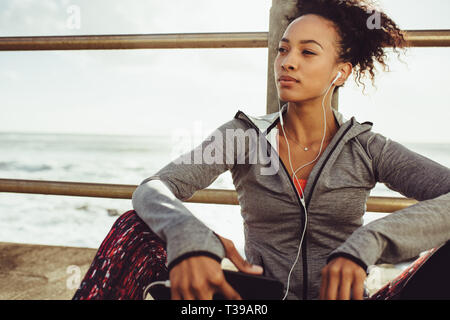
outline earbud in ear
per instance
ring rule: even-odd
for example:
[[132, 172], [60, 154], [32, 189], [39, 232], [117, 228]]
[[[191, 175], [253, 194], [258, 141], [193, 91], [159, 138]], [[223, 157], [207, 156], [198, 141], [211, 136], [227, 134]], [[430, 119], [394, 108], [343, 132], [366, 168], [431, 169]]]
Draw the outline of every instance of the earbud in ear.
[[335, 78], [332, 83], [333, 84], [337, 81], [342, 74], [341, 72], [338, 72], [337, 76]]

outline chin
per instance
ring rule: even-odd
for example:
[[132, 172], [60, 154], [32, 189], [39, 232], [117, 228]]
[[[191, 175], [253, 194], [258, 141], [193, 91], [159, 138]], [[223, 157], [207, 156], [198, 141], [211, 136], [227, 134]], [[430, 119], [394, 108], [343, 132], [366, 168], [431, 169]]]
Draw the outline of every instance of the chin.
[[298, 94], [296, 94], [285, 92], [282, 91], [278, 93], [279, 100], [286, 102], [297, 102], [305, 100], [305, 97], [302, 96], [297, 93]]

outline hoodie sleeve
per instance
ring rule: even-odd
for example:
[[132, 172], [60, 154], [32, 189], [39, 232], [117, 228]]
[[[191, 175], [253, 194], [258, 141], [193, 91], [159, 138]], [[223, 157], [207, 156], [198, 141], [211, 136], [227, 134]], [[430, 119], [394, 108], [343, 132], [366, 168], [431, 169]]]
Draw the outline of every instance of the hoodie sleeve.
[[350, 255], [357, 261], [361, 262], [367, 266], [382, 263], [389, 263], [394, 264], [417, 257], [421, 252], [438, 246], [450, 239], [450, 169], [391, 140], [376, 132], [368, 139], [366, 148], [372, 160], [373, 171], [377, 182], [383, 183], [390, 189], [398, 192], [406, 197], [415, 199], [420, 202], [395, 212], [359, 228], [339, 247], [329, 255], [328, 262], [332, 257]]
[[199, 145], [190, 151], [173, 160], [153, 175], [143, 180], [133, 193], [132, 200], [133, 208], [141, 219], [165, 242], [168, 256], [167, 261], [169, 269], [183, 259], [193, 255], [207, 255], [219, 261], [226, 255], [223, 246], [219, 238], [203, 223], [190, 212], [182, 202], [190, 198], [198, 190], [204, 189], [214, 182], [219, 175], [226, 171], [234, 168], [235, 159], [234, 150], [227, 141], [226, 131], [237, 129], [240, 120], [233, 119], [218, 128]]

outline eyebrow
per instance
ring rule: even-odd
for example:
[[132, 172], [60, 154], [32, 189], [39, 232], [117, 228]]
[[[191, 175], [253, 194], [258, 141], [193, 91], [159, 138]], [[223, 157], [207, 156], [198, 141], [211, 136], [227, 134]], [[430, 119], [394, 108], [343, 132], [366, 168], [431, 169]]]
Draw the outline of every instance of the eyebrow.
[[[322, 45], [318, 42], [314, 40], [300, 40], [299, 43], [303, 44], [310, 43], [314, 43], [318, 45], [323, 49]], [[290, 43], [289, 39], [285, 38], [282, 38], [281, 41], [283, 42]]]

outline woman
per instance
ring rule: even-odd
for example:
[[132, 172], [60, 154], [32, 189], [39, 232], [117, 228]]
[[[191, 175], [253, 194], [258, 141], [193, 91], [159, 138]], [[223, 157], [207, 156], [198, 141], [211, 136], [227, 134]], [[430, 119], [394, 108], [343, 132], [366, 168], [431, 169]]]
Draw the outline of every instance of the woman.
[[[119, 218], [102, 244], [74, 299], [140, 299], [145, 286], [156, 280], [170, 279], [172, 299], [211, 299], [216, 291], [229, 299], [240, 299], [239, 294], [225, 281], [220, 262], [227, 256], [240, 271], [277, 278], [285, 284], [285, 299], [362, 299], [367, 266], [377, 263], [395, 263], [416, 257], [423, 251], [442, 245], [450, 238], [450, 170], [371, 130], [372, 123], [346, 119], [331, 106], [332, 91], [343, 84], [353, 71], [359, 83], [362, 76], [369, 73], [373, 83], [375, 60], [385, 67], [384, 46], [405, 47], [405, 41], [397, 25], [381, 11], [379, 27], [368, 28], [368, 21], [374, 13], [363, 1], [303, 1], [298, 5], [301, 15], [292, 19], [279, 43], [279, 52], [274, 63], [275, 78], [280, 100], [288, 102], [278, 112], [260, 117], [252, 117], [240, 111], [192, 151], [176, 159], [142, 182], [133, 194], [133, 209]], [[207, 187], [222, 173], [231, 170], [244, 221], [246, 261], [238, 254], [231, 241], [214, 233], [190, 213], [181, 201], [190, 198], [196, 191]], [[367, 196], [378, 181], [408, 197], [418, 199], [420, 203], [363, 226], [362, 222]]]

